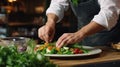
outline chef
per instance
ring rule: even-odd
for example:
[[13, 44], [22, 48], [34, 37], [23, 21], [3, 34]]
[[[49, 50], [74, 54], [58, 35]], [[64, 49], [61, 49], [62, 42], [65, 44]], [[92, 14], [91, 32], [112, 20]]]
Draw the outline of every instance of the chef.
[[[78, 20], [78, 31], [77, 31], [73, 33], [65, 33], [58, 39], [56, 43], [56, 47], [61, 48], [62, 46], [76, 43], [80, 42], [81, 43], [84, 45], [94, 46], [105, 45], [115, 42], [116, 42], [120, 41], [120, 17], [119, 19], [120, 11], [120, 0], [51, 0], [51, 3], [49, 7], [46, 12], [47, 17], [47, 21], [45, 25], [39, 28], [38, 33], [39, 38], [43, 40], [48, 43], [51, 42], [54, 37], [55, 31], [56, 22], [57, 23], [61, 21], [64, 15], [64, 12], [68, 10], [69, 7], [71, 7], [74, 13]], [[74, 23], [76, 23], [75, 21]]]

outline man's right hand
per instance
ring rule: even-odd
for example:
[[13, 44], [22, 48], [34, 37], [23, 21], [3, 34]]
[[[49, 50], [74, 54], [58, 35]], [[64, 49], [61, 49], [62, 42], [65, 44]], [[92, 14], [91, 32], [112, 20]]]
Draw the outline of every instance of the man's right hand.
[[51, 42], [54, 37], [55, 31], [55, 25], [53, 24], [54, 25], [50, 24], [47, 24], [43, 26], [38, 29], [38, 37], [48, 43]]
[[54, 14], [53, 13], [49, 13], [48, 15], [47, 13], [47, 21], [45, 25], [38, 29], [38, 37], [42, 39], [43, 40], [48, 43], [51, 42], [54, 37], [55, 31], [55, 27], [57, 20], [58, 22], [58, 17]]

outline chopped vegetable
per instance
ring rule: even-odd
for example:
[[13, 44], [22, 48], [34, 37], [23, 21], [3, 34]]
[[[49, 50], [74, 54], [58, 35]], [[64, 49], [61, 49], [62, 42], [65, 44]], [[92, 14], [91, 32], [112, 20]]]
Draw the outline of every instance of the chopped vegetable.
[[43, 54], [77, 54], [88, 53], [89, 51], [88, 50], [83, 48], [82, 46], [78, 46], [78, 44], [76, 44], [73, 46], [68, 47], [64, 46], [65, 47], [59, 48], [55, 47], [55, 43], [52, 43], [48, 44], [50, 43], [46, 43], [44, 44], [39, 46], [35, 48], [35, 51], [39, 51]]

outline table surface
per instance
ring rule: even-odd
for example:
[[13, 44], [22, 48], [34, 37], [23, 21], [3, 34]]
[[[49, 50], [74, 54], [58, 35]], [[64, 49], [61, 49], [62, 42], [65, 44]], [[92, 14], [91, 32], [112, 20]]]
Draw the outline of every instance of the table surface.
[[117, 61], [120, 60], [120, 51], [117, 51], [109, 47], [104, 47], [106, 46], [102, 47], [96, 47], [102, 49], [102, 53], [95, 55], [82, 57], [78, 57], [64, 58], [51, 58], [51, 61], [61, 67], [69, 67], [78, 66], [86, 64], [92, 64], [101, 63], [113, 61]]

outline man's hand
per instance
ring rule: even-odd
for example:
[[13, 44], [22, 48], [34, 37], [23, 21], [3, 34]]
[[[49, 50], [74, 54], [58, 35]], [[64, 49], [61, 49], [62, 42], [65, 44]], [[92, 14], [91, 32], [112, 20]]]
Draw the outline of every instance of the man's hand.
[[75, 33], [66, 33], [61, 36], [58, 40], [56, 44], [56, 47], [60, 48], [65, 45], [72, 44], [79, 42], [85, 37], [82, 33], [77, 32]]
[[55, 31], [55, 26], [58, 19], [58, 18], [55, 14], [49, 13], [51, 14], [47, 14], [47, 21], [45, 25], [38, 29], [38, 37], [45, 41], [47, 43], [51, 42], [54, 37]]
[[55, 26], [51, 25], [53, 26], [49, 25], [46, 25], [42, 26], [42, 27], [38, 29], [38, 34], [39, 38], [43, 40], [48, 43], [51, 42], [54, 37], [55, 30]]
[[96, 33], [101, 31], [105, 29], [105, 27], [98, 24], [94, 21], [91, 21], [91, 22], [76, 32], [74, 33], [66, 33], [61, 36], [58, 40], [56, 44], [56, 47], [60, 48], [65, 45], [72, 44], [79, 42], [83, 39], [88, 36]]

